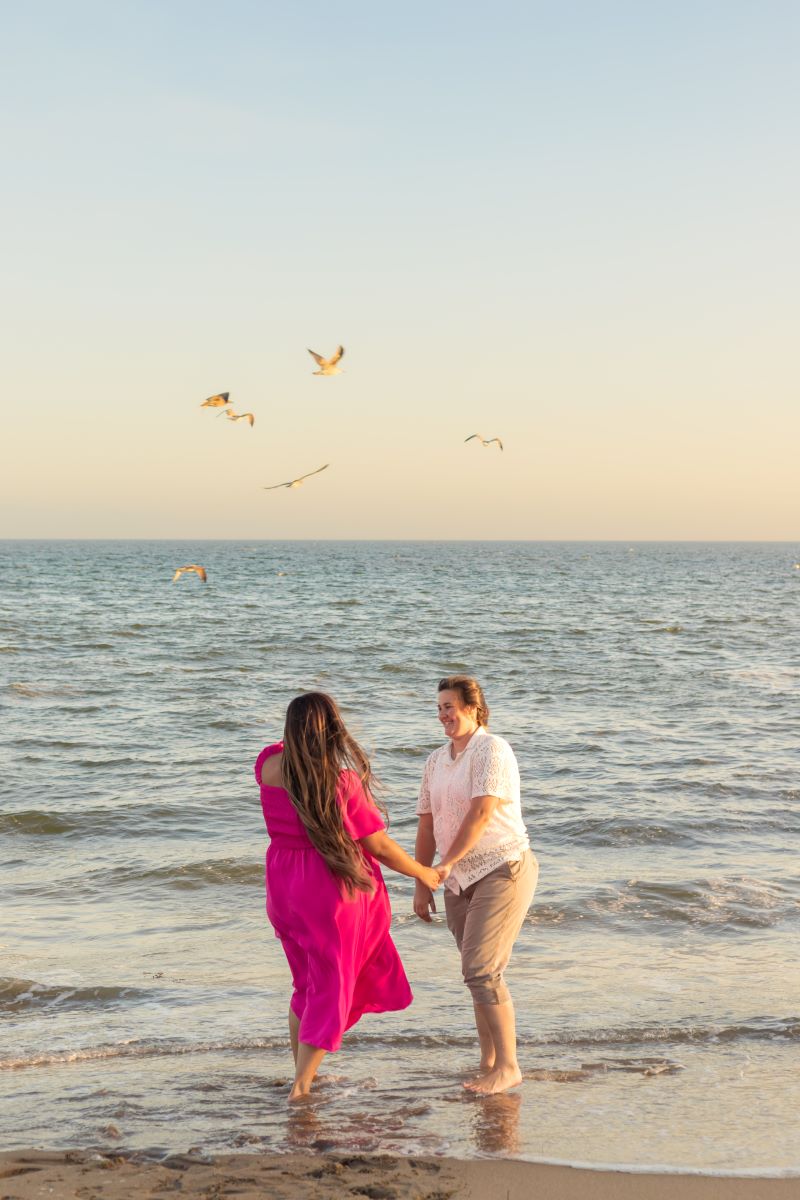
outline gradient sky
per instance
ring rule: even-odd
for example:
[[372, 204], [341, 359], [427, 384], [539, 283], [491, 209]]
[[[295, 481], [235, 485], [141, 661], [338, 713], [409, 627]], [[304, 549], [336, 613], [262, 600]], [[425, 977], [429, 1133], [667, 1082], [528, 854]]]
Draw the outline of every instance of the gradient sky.
[[[351, 3], [56, 2], [0, 7], [3, 191], [3, 372], [6, 434], [0, 459], [0, 537], [50, 537], [794, 539], [800, 537], [798, 339], [800, 168], [800, 7], [792, 0], [647, 3]], [[230, 424], [198, 404], [217, 390], [229, 390], [236, 409], [256, 412], [256, 425]], [[340, 340], [347, 350], [339, 378], [315, 379], [306, 346], [330, 352]], [[259, 490], [326, 463], [331, 468], [296, 491]], [[475, 431], [504, 438], [505, 453], [463, 441]]]

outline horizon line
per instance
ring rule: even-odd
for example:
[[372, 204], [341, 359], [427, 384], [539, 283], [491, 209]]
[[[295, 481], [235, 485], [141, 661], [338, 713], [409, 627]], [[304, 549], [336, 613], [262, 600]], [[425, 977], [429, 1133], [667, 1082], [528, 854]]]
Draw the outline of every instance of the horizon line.
[[800, 541], [800, 535], [795, 538], [592, 538], [472, 538], [402, 537], [390, 538], [368, 537], [335, 538], [325, 537], [274, 538], [234, 537], [194, 537], [188, 536], [162, 537], [143, 537], [139, 536], [107, 537], [103, 536], [77, 537], [72, 536], [0, 537], [0, 543], [11, 542], [251, 542], [278, 543], [313, 543], [326, 542], [336, 544], [357, 542], [370, 543], [387, 543], [476, 544], [630, 544], [648, 545], [659, 544], [762, 544], [789, 545]]

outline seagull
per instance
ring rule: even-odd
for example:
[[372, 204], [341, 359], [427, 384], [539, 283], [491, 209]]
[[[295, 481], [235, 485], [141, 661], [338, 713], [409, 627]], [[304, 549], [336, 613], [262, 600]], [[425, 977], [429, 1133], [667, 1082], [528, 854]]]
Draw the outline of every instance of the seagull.
[[291, 489], [299, 487], [304, 480], [325, 470], [330, 464], [325, 465], [314, 471], [290, 481], [285, 482], [278, 485], [272, 485], [268, 487], [263, 487], [262, 490], [273, 490], [284, 487]]
[[184, 572], [195, 572], [205, 584], [207, 581], [207, 573], [205, 568], [194, 564], [190, 564], [176, 569], [173, 577], [173, 583], [179, 579]]
[[235, 422], [242, 419], [247, 419], [252, 428], [254, 424], [254, 414], [250, 412], [241, 414], [237, 414], [232, 408], [226, 408], [217, 415], [220, 416], [225, 416], [229, 420]]
[[339, 345], [333, 355], [328, 359], [323, 358], [322, 356], [310, 349], [308, 351], [317, 363], [320, 369], [314, 372], [313, 375], [328, 376], [332, 376], [343, 372], [337, 365], [344, 353], [344, 347]]
[[487, 440], [483, 438], [481, 434], [477, 433], [465, 438], [465, 443], [476, 438], [481, 442], [482, 446], [487, 447], [493, 443], [497, 443], [501, 451], [503, 451], [503, 443], [499, 437], [495, 437]]
[[211, 396], [201, 404], [201, 407], [206, 407], [219, 408], [223, 407], [229, 403], [229, 393], [222, 393]]

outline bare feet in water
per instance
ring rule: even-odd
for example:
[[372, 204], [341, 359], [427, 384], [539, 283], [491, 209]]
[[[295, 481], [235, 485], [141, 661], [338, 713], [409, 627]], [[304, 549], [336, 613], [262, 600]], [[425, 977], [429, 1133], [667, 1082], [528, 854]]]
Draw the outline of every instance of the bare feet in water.
[[464, 1083], [464, 1088], [476, 1094], [483, 1095], [491, 1095], [506, 1091], [519, 1085], [522, 1081], [522, 1075], [518, 1066], [512, 1067], [494, 1067], [474, 1080]]

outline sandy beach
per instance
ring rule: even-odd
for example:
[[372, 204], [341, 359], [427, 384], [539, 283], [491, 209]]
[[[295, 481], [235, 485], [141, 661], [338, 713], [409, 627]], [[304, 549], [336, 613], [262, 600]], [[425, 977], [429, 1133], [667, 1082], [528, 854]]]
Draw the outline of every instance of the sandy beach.
[[0, 1155], [0, 1200], [37, 1200], [41, 1197], [78, 1197], [82, 1200], [134, 1200], [138, 1197], [201, 1197], [206, 1200], [235, 1196], [245, 1200], [268, 1197], [272, 1200], [331, 1200], [347, 1195], [375, 1200], [448, 1200], [453, 1196], [469, 1200], [526, 1200], [534, 1195], [542, 1200], [796, 1200], [800, 1195], [800, 1176], [774, 1178], [605, 1170], [494, 1159], [460, 1160], [447, 1158], [376, 1155], [322, 1155], [310, 1153], [285, 1155], [225, 1155], [208, 1159], [190, 1154], [176, 1155], [154, 1163], [136, 1156], [88, 1151], [49, 1152], [22, 1149]]

